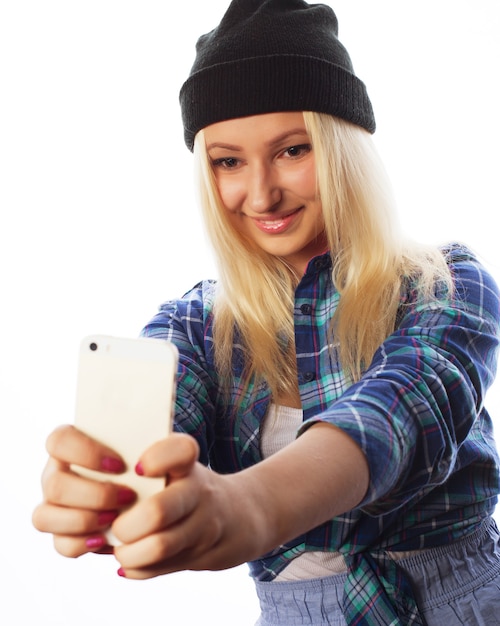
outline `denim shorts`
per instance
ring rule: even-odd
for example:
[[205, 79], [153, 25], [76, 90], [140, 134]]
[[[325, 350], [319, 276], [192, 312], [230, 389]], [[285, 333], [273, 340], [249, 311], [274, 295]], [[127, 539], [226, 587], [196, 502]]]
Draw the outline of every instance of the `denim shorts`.
[[[493, 519], [488, 518], [471, 534], [449, 545], [428, 549], [398, 561], [398, 565], [405, 571], [412, 584], [421, 614], [427, 626], [500, 626], [500, 535]], [[347, 574], [337, 574], [326, 578], [287, 582], [256, 582], [256, 588], [261, 608], [261, 617], [254, 626], [347, 626], [342, 611], [343, 589]]]

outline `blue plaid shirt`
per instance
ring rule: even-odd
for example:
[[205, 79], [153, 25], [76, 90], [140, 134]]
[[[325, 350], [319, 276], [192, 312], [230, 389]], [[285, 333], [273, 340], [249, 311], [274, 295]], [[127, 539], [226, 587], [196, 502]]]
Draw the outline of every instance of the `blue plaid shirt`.
[[[296, 291], [294, 312], [298, 378], [304, 416], [303, 431], [317, 421], [327, 421], [346, 431], [361, 446], [370, 468], [370, 487], [363, 502], [354, 510], [313, 529], [248, 565], [254, 579], [270, 581], [295, 557], [307, 550], [341, 551], [344, 555], [351, 575], [345, 591], [345, 613], [349, 624], [420, 623], [417, 609], [403, 592], [401, 601], [394, 599], [393, 585], [405, 587], [396, 566], [385, 559], [384, 550], [413, 550], [449, 543], [472, 531], [494, 508], [500, 488], [499, 465], [491, 420], [482, 402], [495, 374], [500, 315], [498, 287], [470, 251], [455, 244], [444, 250], [456, 284], [453, 299], [445, 304], [419, 302], [409, 283], [402, 293], [396, 329], [379, 348], [358, 383], [349, 384], [328, 341], [328, 327], [340, 297], [331, 278], [331, 260], [328, 254], [312, 259]], [[243, 364], [240, 346], [234, 345], [234, 379], [229, 403], [223, 401], [214, 366], [212, 330], [215, 283], [208, 280], [197, 285], [181, 299], [166, 302], [142, 333], [146, 336], [168, 339], [176, 344], [180, 354], [175, 427], [196, 437], [201, 447], [201, 461], [221, 473], [233, 473], [261, 461], [260, 430], [271, 398], [266, 385], [243, 390]]]

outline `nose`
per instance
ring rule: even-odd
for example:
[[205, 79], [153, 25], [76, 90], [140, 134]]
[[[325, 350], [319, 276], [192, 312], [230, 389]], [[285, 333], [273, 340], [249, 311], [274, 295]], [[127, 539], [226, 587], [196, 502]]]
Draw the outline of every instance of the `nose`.
[[249, 168], [248, 173], [246, 203], [249, 210], [253, 213], [261, 214], [274, 212], [281, 201], [282, 195], [278, 177], [272, 167], [264, 164], [259, 164]]

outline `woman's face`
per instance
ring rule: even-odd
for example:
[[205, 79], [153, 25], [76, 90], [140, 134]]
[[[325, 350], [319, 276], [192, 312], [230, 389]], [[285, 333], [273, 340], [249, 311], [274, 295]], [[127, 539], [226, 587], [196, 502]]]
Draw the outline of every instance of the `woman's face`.
[[217, 185], [223, 204], [229, 213], [236, 229], [266, 252], [283, 258], [301, 274], [312, 257], [325, 251], [327, 247], [321, 203], [317, 193], [316, 184], [315, 158], [301, 112], [283, 112], [266, 114], [224, 121], [208, 126], [204, 131], [208, 155], [214, 171]]

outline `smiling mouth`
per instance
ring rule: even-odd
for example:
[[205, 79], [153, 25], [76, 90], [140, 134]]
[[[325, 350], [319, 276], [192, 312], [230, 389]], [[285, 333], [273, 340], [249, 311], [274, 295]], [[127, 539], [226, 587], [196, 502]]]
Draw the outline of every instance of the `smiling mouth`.
[[279, 234], [287, 230], [289, 227], [295, 220], [304, 207], [302, 206], [287, 215], [278, 217], [274, 219], [268, 219], [252, 218], [256, 226], [263, 232], [273, 234]]

